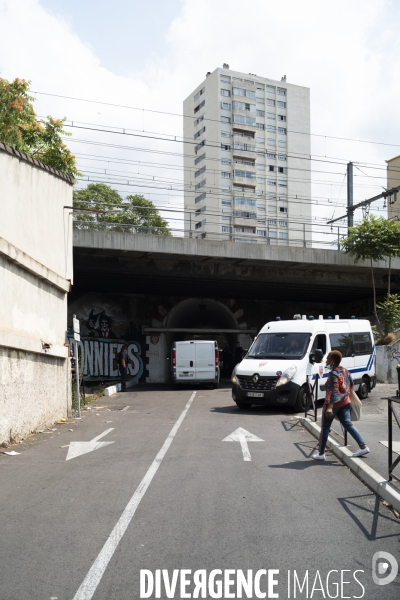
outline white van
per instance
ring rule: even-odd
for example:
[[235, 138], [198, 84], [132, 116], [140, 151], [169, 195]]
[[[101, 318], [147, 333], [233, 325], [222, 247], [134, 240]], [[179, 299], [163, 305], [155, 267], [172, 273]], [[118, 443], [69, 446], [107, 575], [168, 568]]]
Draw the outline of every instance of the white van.
[[212, 383], [214, 388], [218, 388], [220, 379], [219, 356], [217, 341], [199, 340], [182, 341], [173, 343], [171, 356], [172, 360], [172, 380], [173, 384], [186, 383]]
[[293, 407], [296, 412], [304, 411], [307, 403], [306, 390], [307, 374], [311, 384], [317, 374], [321, 375], [318, 381], [318, 399], [324, 398], [326, 389], [325, 384], [329, 371], [325, 366], [326, 355], [332, 350], [339, 350], [344, 358], [341, 363], [352, 375], [357, 393], [361, 399], [365, 399], [376, 384], [375, 350], [370, 322], [367, 320], [330, 318], [326, 319], [295, 315], [293, 320], [282, 321], [278, 319], [265, 325], [258, 334], [244, 359], [234, 369], [232, 375], [232, 396], [239, 408], [247, 408], [253, 404], [268, 404], [277, 402], [283, 405]]

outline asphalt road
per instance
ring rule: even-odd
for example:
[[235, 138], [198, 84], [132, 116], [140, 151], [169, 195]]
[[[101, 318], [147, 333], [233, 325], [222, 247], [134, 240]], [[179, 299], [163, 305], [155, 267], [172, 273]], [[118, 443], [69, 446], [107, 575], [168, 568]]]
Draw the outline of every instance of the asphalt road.
[[[195, 570], [204, 570], [205, 582], [214, 569], [235, 571], [224, 575], [234, 582], [231, 587], [207, 588], [206, 597], [236, 598], [237, 571], [251, 569], [254, 582], [259, 578], [262, 595], [254, 591], [250, 597], [309, 598], [347, 597], [390, 600], [400, 598], [400, 576], [386, 586], [373, 583], [371, 565], [374, 553], [385, 550], [399, 559], [400, 521], [345, 467], [333, 457], [321, 465], [310, 459], [316, 442], [289, 413], [262, 407], [240, 412], [232, 402], [229, 389], [182, 389], [178, 391], [145, 388], [103, 399], [79, 421], [55, 426], [58, 430], [33, 436], [15, 449], [22, 453], [17, 456], [0, 455], [0, 600], [135, 600], [141, 597], [140, 570], [166, 569], [170, 578], [174, 570], [192, 570], [179, 576], [174, 598], [184, 597], [179, 577], [193, 580]], [[111, 428], [98, 442], [114, 442], [66, 461], [68, 453], [79, 449], [70, 442], [89, 442]], [[246, 443], [221, 441], [241, 427], [264, 441], [246, 442], [251, 460], [246, 460]], [[308, 593], [293, 589], [296, 578], [302, 583], [308, 573]], [[268, 592], [267, 580], [279, 582]], [[262, 570], [275, 569], [280, 573], [264, 575]], [[163, 583], [158, 597], [167, 598]], [[194, 589], [189, 583], [186, 592]]]

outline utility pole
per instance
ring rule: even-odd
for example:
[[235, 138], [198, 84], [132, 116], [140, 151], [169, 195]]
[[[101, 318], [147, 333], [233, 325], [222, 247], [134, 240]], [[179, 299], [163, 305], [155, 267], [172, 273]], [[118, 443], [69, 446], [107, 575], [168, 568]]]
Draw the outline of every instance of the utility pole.
[[347, 209], [348, 225], [348, 229], [353, 228], [353, 223], [354, 211], [352, 210], [353, 206], [353, 163], [349, 162], [347, 165]]

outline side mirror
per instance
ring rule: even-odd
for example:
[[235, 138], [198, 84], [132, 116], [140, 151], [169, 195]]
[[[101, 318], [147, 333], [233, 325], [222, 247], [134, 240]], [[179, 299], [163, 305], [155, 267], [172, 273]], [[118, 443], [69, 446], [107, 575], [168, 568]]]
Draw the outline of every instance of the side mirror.
[[317, 363], [321, 363], [323, 359], [323, 353], [321, 349], [316, 349], [314, 352], [310, 353], [309, 358], [310, 363], [312, 364]]

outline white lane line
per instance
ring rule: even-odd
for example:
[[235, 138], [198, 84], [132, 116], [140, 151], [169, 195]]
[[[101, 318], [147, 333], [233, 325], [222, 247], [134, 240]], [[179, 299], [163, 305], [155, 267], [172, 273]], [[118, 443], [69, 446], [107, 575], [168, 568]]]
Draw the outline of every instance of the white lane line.
[[82, 583], [74, 597], [73, 600], [91, 600], [112, 557], [117, 547], [132, 519], [141, 501], [160, 465], [172, 442], [192, 403], [197, 392], [194, 391], [164, 443], [132, 497], [129, 501], [122, 514]]
[[122, 409], [121, 410], [121, 411], [125, 411], [129, 409], [130, 407], [131, 406], [127, 406]]

